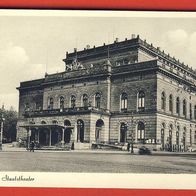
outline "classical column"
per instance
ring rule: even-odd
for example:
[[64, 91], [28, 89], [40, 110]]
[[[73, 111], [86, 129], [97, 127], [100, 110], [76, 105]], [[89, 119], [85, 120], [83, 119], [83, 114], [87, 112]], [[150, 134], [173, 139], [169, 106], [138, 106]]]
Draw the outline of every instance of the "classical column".
[[65, 136], [65, 128], [62, 128], [62, 137], [61, 144], [63, 145], [65, 142], [64, 138]]
[[76, 123], [73, 130], [73, 138], [74, 142], [77, 142], [77, 123]]
[[137, 126], [132, 125], [133, 127], [133, 132], [135, 136], [135, 143], [139, 142], [138, 141], [138, 137], [137, 133], [138, 135]]
[[27, 149], [31, 148], [30, 147], [30, 128], [27, 128]]
[[110, 107], [111, 93], [111, 80], [109, 76], [107, 79], [107, 110], [110, 111]]
[[49, 146], [51, 146], [52, 133], [51, 127], [49, 130]]
[[80, 127], [81, 126], [77, 125], [77, 142], [80, 142]]
[[40, 142], [39, 139], [39, 137], [40, 131], [38, 127], [37, 134], [37, 138], [38, 144]]

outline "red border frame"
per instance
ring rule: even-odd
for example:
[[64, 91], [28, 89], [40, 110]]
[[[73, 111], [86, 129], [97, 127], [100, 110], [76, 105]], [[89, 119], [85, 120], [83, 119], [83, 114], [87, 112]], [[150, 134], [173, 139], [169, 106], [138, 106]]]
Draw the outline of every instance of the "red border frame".
[[[196, 11], [196, 0], [119, 0], [57, 0], [0, 0], [0, 8], [17, 8], [24, 9], [22, 8], [31, 9], [90, 9], [127, 10], [159, 10], [182, 11]], [[101, 189], [73, 188], [28, 188], [0, 187], [0, 194], [6, 196], [41, 196], [45, 195], [50, 196], [58, 196], [65, 195], [74, 196], [78, 195], [95, 196], [143, 196], [141, 195], [150, 196], [182, 196], [186, 195], [191, 196], [196, 196], [196, 190], [172, 190], [134, 189], [107, 189], [99, 188]]]
[[79, 196], [83, 195], [88, 196], [139, 196], [143, 195], [148, 196], [184, 196], [186, 195], [191, 196], [195, 196], [196, 194], [196, 190], [162, 190], [138, 189], [106, 189], [100, 188], [102, 189], [97, 189], [77, 188], [0, 188], [0, 191], [1, 195], [10, 196], [46, 196], [62, 196], [66, 195], [73, 196]]
[[127, 10], [179, 10], [188, 11], [192, 10], [192, 11], [196, 10], [196, 1], [194, 0], [119, 0], [66, 0], [0, 0], [0, 8], [27, 8], [48, 9], [106, 9]]

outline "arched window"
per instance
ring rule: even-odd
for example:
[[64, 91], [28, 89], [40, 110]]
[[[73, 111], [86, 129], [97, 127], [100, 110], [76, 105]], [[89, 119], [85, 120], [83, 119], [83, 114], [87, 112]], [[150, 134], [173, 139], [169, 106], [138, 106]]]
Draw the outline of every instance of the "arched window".
[[137, 137], [138, 141], [142, 142], [143, 144], [145, 141], [145, 126], [143, 122], [139, 122], [138, 124], [137, 133]]
[[138, 94], [138, 109], [140, 110], [144, 110], [145, 106], [145, 93], [142, 91], [141, 90]]
[[100, 93], [96, 93], [95, 96], [95, 106], [96, 108], [100, 108], [101, 106], [101, 97]]
[[96, 127], [95, 134], [95, 138], [96, 142], [98, 142], [99, 143], [101, 139], [101, 133], [104, 127], [104, 123], [102, 119], [100, 119], [96, 121]]
[[84, 107], [88, 107], [88, 95], [87, 94], [83, 94], [82, 100], [83, 106]]
[[127, 111], [127, 99], [128, 101], [127, 94], [126, 93], [122, 93], [121, 96], [121, 111]]
[[76, 97], [73, 95], [71, 95], [71, 108], [75, 108], [76, 104]]
[[67, 126], [71, 126], [71, 122], [68, 120], [64, 120], [64, 126], [66, 127]]
[[165, 110], [166, 106], [166, 99], [165, 92], [162, 92], [161, 97], [161, 109], [164, 110]]
[[41, 123], [42, 124], [46, 124], [46, 122], [42, 120]]
[[176, 113], [179, 114], [180, 114], [180, 100], [178, 96], [176, 99]]
[[169, 111], [172, 112], [173, 112], [173, 98], [172, 94], [170, 94], [169, 99]]
[[183, 103], [183, 114], [186, 118], [186, 100], [184, 98]]
[[196, 121], [196, 104], [194, 107], [194, 118]]
[[54, 101], [52, 97], [48, 99], [48, 109], [53, 109]]
[[190, 102], [189, 109], [190, 119], [192, 119], [192, 104]]
[[58, 123], [58, 121], [57, 120], [53, 120], [52, 123], [52, 124], [57, 125]]
[[120, 142], [125, 143], [127, 139], [127, 124], [123, 123], [121, 123], [120, 128]]
[[64, 109], [64, 97], [62, 95], [59, 99], [59, 105], [60, 109]]

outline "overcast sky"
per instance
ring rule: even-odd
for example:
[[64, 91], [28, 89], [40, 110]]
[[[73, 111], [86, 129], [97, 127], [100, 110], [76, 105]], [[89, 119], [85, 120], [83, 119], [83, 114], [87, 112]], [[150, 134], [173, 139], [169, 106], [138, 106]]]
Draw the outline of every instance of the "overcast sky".
[[122, 40], [131, 38], [131, 34], [139, 34], [142, 39], [146, 39], [148, 43], [153, 43], [154, 46], [160, 46], [162, 50], [177, 58], [196, 69], [196, 18], [152, 17], [134, 17], [130, 15], [130, 17], [102, 17], [78, 17], [56, 16], [4, 16], [0, 15], [0, 100], [0, 106], [4, 103], [6, 108], [13, 106], [17, 111], [18, 107], [18, 93], [16, 89], [21, 81], [36, 79], [44, 76], [45, 72], [52, 73], [59, 72], [64, 70], [64, 64], [62, 60], [65, 56], [66, 51], [72, 52], [74, 48], [83, 49], [88, 44], [91, 46], [96, 45], [96, 46], [113, 42], [116, 37]]

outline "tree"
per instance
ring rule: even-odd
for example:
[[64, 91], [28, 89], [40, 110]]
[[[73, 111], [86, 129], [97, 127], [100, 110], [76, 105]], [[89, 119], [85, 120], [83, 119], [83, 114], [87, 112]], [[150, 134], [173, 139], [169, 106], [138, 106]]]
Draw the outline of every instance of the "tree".
[[9, 110], [5, 110], [4, 108], [0, 109], [0, 116], [2, 116], [3, 114], [4, 119], [3, 136], [3, 141], [5, 142], [9, 142], [16, 141], [16, 132], [17, 116], [18, 114], [17, 113], [13, 108], [12, 106]]

